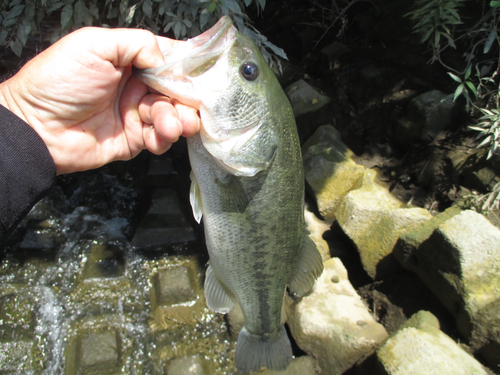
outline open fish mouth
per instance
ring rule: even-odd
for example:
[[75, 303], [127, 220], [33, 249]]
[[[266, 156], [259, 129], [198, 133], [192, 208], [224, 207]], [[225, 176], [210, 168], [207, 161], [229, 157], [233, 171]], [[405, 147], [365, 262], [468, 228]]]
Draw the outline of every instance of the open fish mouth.
[[200, 76], [214, 66], [221, 57], [230, 50], [236, 39], [237, 30], [234, 26], [230, 17], [224, 16], [211, 28], [200, 35], [163, 52], [164, 58], [166, 62], [163, 66], [140, 70], [133, 67], [133, 75], [137, 78], [162, 94], [178, 99], [184, 103], [199, 109], [200, 101], [196, 94], [191, 79]]

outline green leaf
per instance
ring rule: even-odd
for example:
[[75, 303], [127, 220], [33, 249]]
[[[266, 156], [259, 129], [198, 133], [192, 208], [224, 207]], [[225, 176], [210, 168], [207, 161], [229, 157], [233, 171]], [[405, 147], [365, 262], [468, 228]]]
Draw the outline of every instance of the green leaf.
[[463, 92], [464, 88], [464, 85], [462, 84], [460, 85], [459, 85], [455, 91], [453, 101], [455, 101], [459, 95]]
[[71, 4], [67, 4], [63, 9], [61, 13], [61, 29], [64, 30], [69, 24], [71, 20], [73, 13], [73, 8]]
[[82, 0], [78, 0], [74, 6], [74, 22], [76, 26], [80, 26], [83, 22], [85, 15], [86, 11], [86, 7]]
[[478, 96], [476, 88], [471, 81], [466, 81], [465, 83], [474, 94], [477, 99]]
[[20, 4], [16, 5], [9, 11], [9, 12], [5, 18], [6, 19], [11, 19], [16, 17], [20, 15], [24, 9], [26, 5]]
[[448, 72], [448, 74], [452, 79], [456, 81], [456, 82], [461, 84], [462, 82], [461, 78], [460, 78], [454, 74], [450, 72]]
[[491, 1], [490, 4], [491, 7], [500, 7], [500, 1]]
[[471, 71], [471, 67], [472, 67], [470, 64], [465, 73], [464, 80], [467, 80], [469, 78]]
[[176, 22], [173, 29], [175, 38], [178, 40], [181, 34], [182, 27], [182, 23], [180, 22]]
[[22, 23], [18, 26], [17, 33], [17, 37], [20, 42], [23, 46], [25, 46], [29, 35], [31, 31], [31, 23], [27, 21], [24, 19]]
[[484, 54], [488, 53], [493, 43], [496, 39], [496, 31], [495, 29], [491, 31], [488, 37], [488, 39], [484, 46], [483, 52]]
[[211, 15], [211, 12], [207, 9], [203, 9], [200, 14], [200, 29], [203, 30], [209, 19]]
[[142, 9], [144, 13], [148, 18], [152, 18], [152, 12], [153, 14], [152, 8], [152, 4], [151, 0], [145, 0], [143, 4]]
[[97, 6], [97, 5], [91, 2], [89, 5], [89, 8], [92, 15], [95, 19], [98, 19], [99, 17], [99, 10]]
[[128, 9], [128, 13], [125, 20], [126, 24], [129, 25], [133, 20], [134, 15], [137, 8], [139, 4], [137, 4], [139, 3], [135, 4]]
[[216, 2], [212, 2], [209, 7], [209, 9], [208, 7], [209, 12], [213, 13], [215, 10], [217, 5]]
[[10, 47], [13, 52], [19, 57], [21, 56], [22, 51], [23, 47], [21, 43], [17, 38], [15, 41], [11, 41], [10, 43]]

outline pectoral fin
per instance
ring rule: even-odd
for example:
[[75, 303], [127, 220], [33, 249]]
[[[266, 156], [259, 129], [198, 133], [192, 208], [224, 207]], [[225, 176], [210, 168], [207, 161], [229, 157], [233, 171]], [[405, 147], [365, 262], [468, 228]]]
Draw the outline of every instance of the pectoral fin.
[[196, 179], [193, 172], [191, 170], [190, 177], [191, 181], [190, 194], [190, 201], [194, 217], [198, 223], [200, 223], [203, 215], [202, 208], [201, 193]]
[[205, 293], [207, 304], [209, 308], [216, 312], [223, 313], [228, 313], [232, 309], [234, 305], [233, 301], [226, 290], [217, 278], [214, 273], [211, 266], [208, 266], [204, 285]]
[[316, 279], [320, 276], [323, 271], [323, 264], [321, 256], [314, 243], [308, 236], [307, 232], [304, 232], [302, 242], [300, 257], [293, 277], [289, 284], [290, 289], [299, 296], [305, 295], [312, 287]]

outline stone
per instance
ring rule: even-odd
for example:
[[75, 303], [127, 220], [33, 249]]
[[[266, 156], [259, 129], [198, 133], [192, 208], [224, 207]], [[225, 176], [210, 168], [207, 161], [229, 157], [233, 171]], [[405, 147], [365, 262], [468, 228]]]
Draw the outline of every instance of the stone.
[[376, 322], [349, 281], [346, 270], [338, 258], [331, 258], [324, 263], [324, 271], [315, 284], [311, 293], [297, 302], [290, 303], [287, 309], [287, 320], [291, 333], [299, 347], [309, 355], [317, 360], [322, 375], [334, 375], [341, 374], [362, 358], [368, 355], [384, 341], [388, 336], [384, 327]]
[[124, 275], [125, 266], [124, 251], [119, 245], [112, 243], [107, 243], [105, 244], [96, 244], [91, 247], [87, 262], [86, 262], [84, 274], [86, 279], [99, 278], [107, 278], [120, 277]]
[[132, 244], [137, 247], [145, 249], [163, 248], [163, 247], [179, 243], [194, 241], [196, 237], [192, 226], [186, 217], [179, 204], [179, 199], [174, 189], [167, 188], [159, 188], [154, 190], [151, 204], [149, 209], [143, 218], [136, 231], [132, 240]]
[[192, 356], [188, 356], [181, 358], [177, 358], [171, 361], [166, 372], [167, 375], [208, 375], [212, 373], [208, 371], [204, 358], [199, 355]]
[[35, 309], [36, 303], [35, 297], [27, 290], [21, 290], [5, 294], [0, 297], [0, 340], [17, 340], [26, 338], [30, 339], [35, 336], [36, 318], [37, 318]]
[[10, 341], [6, 342], [0, 342], [0, 374], [30, 374], [39, 373], [40, 369], [35, 358], [34, 350], [37, 346], [31, 341]]
[[330, 102], [330, 98], [322, 94], [305, 81], [301, 79], [300, 80], [292, 84], [285, 89], [285, 91], [291, 103], [294, 115], [297, 117], [304, 114], [317, 111], [318, 110]]
[[287, 369], [283, 371], [274, 371], [267, 369], [253, 374], [260, 375], [314, 375], [318, 374], [318, 368], [315, 360], [310, 356], [302, 356], [294, 358]]
[[420, 311], [414, 315], [376, 351], [375, 358], [370, 358], [360, 365], [357, 374], [384, 375], [415, 375], [419, 374], [434, 375], [452, 374], [456, 375], [489, 374], [477, 360], [469, 354], [448, 336], [441, 331], [437, 318], [428, 311]]
[[307, 228], [309, 232], [309, 237], [312, 239], [321, 255], [323, 262], [331, 258], [330, 252], [330, 248], [328, 243], [323, 237], [324, 233], [330, 230], [331, 225], [330, 225], [325, 221], [320, 219], [306, 207], [304, 210], [304, 216]]
[[337, 130], [330, 125], [324, 125], [317, 129], [315, 133], [307, 140], [302, 149], [305, 179], [315, 196], [320, 214], [330, 225], [334, 219], [334, 213], [341, 200], [354, 186], [363, 175], [365, 168], [355, 163], [353, 159], [354, 153], [342, 142], [340, 134]]
[[151, 155], [149, 165], [148, 172], [146, 177], [146, 181], [149, 186], [170, 186], [177, 181], [177, 173], [174, 167], [173, 161], [169, 153], [165, 153], [161, 155]]
[[[456, 319], [458, 332], [466, 338], [472, 339], [471, 344], [475, 349], [488, 345], [500, 345], [500, 329], [497, 328], [500, 320], [498, 314], [500, 303], [498, 292], [500, 288], [500, 230], [494, 226], [482, 215], [471, 210], [459, 211], [455, 208], [437, 216], [424, 227], [408, 233], [400, 238], [393, 254], [404, 267], [416, 273]], [[491, 357], [490, 361], [497, 361]]]
[[92, 373], [99, 373], [110, 374], [119, 371], [121, 366], [120, 351], [120, 343], [117, 334], [114, 330], [109, 330], [98, 332], [90, 332], [81, 336], [77, 345], [77, 374], [83, 374], [92, 371]]
[[182, 263], [164, 268], [157, 271], [152, 278], [152, 286], [150, 293], [153, 319], [151, 323], [155, 329], [163, 330], [175, 325], [186, 325], [194, 323], [201, 320], [206, 308], [206, 304], [203, 291], [200, 282], [200, 278], [198, 268], [198, 263], [195, 258], [187, 258]]
[[185, 303], [189, 303], [197, 299], [197, 295], [193, 283], [193, 279], [190, 273], [190, 268], [183, 266], [177, 266], [168, 269], [160, 270], [154, 277], [153, 282], [156, 298], [156, 303], [160, 306], [170, 306]]
[[379, 279], [397, 271], [397, 262], [392, 259], [392, 251], [399, 237], [403, 234], [421, 225], [433, 217], [428, 211], [422, 208], [406, 208], [403, 202], [391, 195], [387, 188], [375, 182], [376, 174], [375, 170], [367, 170], [350, 192], [345, 195], [335, 210], [335, 216], [342, 229], [351, 239], [357, 247], [364, 268], [370, 277], [374, 279]]
[[437, 90], [432, 90], [415, 97], [411, 100], [405, 113], [402, 117], [398, 119], [394, 133], [396, 142], [403, 146], [412, 141], [418, 141], [431, 142], [438, 137], [439, 134], [450, 127], [454, 107], [453, 94], [446, 94]]

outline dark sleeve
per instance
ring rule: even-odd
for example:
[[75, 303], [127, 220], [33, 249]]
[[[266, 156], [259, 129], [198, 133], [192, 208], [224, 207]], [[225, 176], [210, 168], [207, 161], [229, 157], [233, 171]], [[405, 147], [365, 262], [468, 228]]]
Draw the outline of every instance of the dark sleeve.
[[56, 175], [56, 168], [52, 158], [45, 144], [36, 132], [25, 122], [4, 107], [0, 105], [0, 248], [3, 247], [6, 238], [39, 200], [46, 195], [54, 183]]

